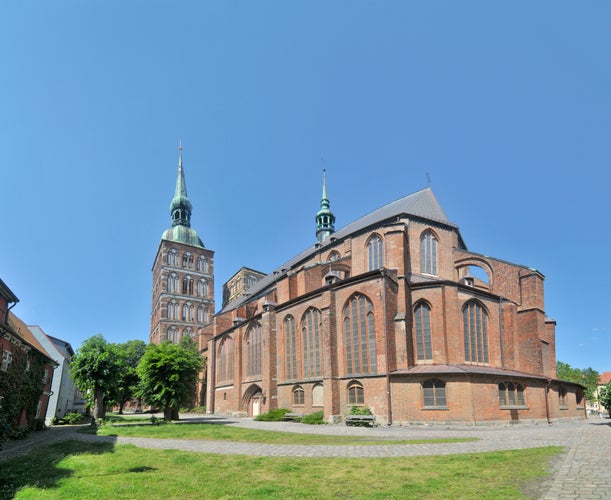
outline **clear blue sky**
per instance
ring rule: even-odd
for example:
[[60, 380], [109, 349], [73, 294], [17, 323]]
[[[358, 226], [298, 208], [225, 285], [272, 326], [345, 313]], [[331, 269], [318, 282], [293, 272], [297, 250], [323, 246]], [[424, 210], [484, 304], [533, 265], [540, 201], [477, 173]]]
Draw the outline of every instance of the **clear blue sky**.
[[538, 1], [300, 1], [26, 1], [0, 2], [0, 187], [3, 219], [0, 252], [0, 276], [21, 300], [13, 312], [78, 348], [84, 339], [101, 331], [109, 341], [148, 340], [151, 300], [151, 269], [161, 234], [170, 224], [169, 207], [176, 177], [178, 140], [182, 140], [188, 192], [194, 207], [192, 223], [207, 247], [215, 251], [217, 309], [222, 284], [243, 264], [267, 273], [315, 242], [314, 216], [320, 203], [322, 157], [327, 167], [328, 191], [338, 229], [374, 209], [427, 186], [427, 172], [434, 192], [449, 218], [458, 225], [469, 250], [539, 269], [546, 277], [546, 311], [557, 323], [557, 358], [576, 367], [610, 371], [611, 195], [611, 2]]

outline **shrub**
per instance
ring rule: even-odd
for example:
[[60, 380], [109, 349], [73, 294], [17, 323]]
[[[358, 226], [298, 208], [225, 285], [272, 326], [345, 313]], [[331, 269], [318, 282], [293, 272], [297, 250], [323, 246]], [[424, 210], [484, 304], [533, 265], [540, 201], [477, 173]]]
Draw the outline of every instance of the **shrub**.
[[280, 408], [276, 409], [273, 409], [266, 413], [258, 415], [254, 420], [259, 421], [281, 421], [285, 415], [289, 410], [285, 408]]
[[63, 425], [65, 424], [64, 420], [56, 416], [51, 420], [51, 424], [54, 425]]
[[301, 422], [305, 424], [315, 425], [319, 425], [326, 424], [324, 420], [324, 415], [323, 411], [319, 411], [314, 413], [306, 415], [302, 418]]
[[372, 413], [369, 407], [367, 406], [360, 407], [358, 406], [352, 406], [349, 414], [354, 415], [372, 415]]
[[76, 424], [80, 423], [82, 419], [82, 415], [77, 412], [73, 412], [75, 413], [69, 413], [64, 416], [64, 420], [69, 424]]

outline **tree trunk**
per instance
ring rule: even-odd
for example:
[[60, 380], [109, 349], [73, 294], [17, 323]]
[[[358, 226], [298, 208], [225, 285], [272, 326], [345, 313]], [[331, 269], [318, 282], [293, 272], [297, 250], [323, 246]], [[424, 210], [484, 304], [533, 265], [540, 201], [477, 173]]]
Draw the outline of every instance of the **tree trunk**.
[[164, 420], [167, 421], [174, 420], [179, 420], [179, 409], [176, 407], [165, 407], [164, 410]]
[[95, 388], [94, 393], [94, 402], [93, 419], [97, 420], [105, 417], [105, 413], [106, 409], [104, 402], [104, 391], [100, 388]]

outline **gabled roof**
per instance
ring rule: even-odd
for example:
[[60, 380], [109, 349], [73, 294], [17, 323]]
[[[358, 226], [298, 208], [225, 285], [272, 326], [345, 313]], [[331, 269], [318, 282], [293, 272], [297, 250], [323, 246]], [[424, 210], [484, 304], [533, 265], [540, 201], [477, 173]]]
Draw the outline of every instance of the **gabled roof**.
[[386, 205], [360, 218], [337, 231], [329, 238], [308, 248], [262, 279], [255, 285], [249, 289], [249, 296], [240, 296], [223, 307], [222, 312], [234, 309], [258, 294], [285, 275], [287, 271], [291, 269], [299, 263], [325, 247], [335, 245], [337, 241], [364, 230], [370, 227], [378, 226], [385, 222], [391, 221], [402, 215], [419, 217], [430, 221], [439, 223], [457, 229], [456, 225], [450, 222], [430, 188], [425, 188]]
[[49, 352], [45, 349], [23, 321], [13, 313], [9, 311], [8, 325], [14, 332], [19, 337], [28, 344], [38, 351], [44, 356], [50, 360], [52, 364], [56, 364]]
[[599, 385], [600, 384], [605, 385], [610, 382], [611, 382], [611, 372], [603, 372], [600, 377]]

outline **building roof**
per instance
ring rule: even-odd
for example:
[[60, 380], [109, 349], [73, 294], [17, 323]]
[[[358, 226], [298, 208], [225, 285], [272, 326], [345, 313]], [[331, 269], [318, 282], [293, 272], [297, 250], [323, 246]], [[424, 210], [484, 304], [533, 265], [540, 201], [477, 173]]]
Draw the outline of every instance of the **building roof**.
[[611, 382], [611, 372], [603, 372], [600, 377], [600, 379], [599, 384], [604, 385], [605, 385], [610, 382]]
[[16, 303], [20, 301], [19, 300], [16, 296], [6, 284], [0, 279], [0, 295], [4, 297], [8, 302]]
[[231, 310], [243, 304], [281, 278], [292, 268], [312, 255], [328, 246], [332, 246], [338, 241], [351, 235], [385, 222], [394, 220], [400, 216], [414, 216], [458, 229], [456, 225], [450, 222], [437, 200], [431, 188], [425, 188], [386, 205], [360, 218], [337, 231], [328, 238], [310, 247], [293, 258], [262, 279], [255, 285], [249, 289], [249, 294], [240, 296], [224, 306], [221, 312]]
[[49, 352], [44, 348], [25, 323], [13, 313], [9, 311], [8, 326], [24, 341], [47, 358], [54, 364], [56, 364]]
[[449, 364], [445, 365], [433, 364], [427, 364], [425, 365], [417, 365], [409, 368], [396, 370], [390, 373], [393, 375], [429, 375], [466, 374], [495, 375], [504, 377], [523, 378], [534, 378], [544, 380], [548, 378], [544, 376], [530, 374], [511, 370], [507, 370], [483, 366], [471, 365]]
[[162, 235], [161, 239], [185, 244], [198, 247], [205, 248], [203, 243], [196, 231], [192, 228], [180, 225], [176, 225], [166, 230]]

